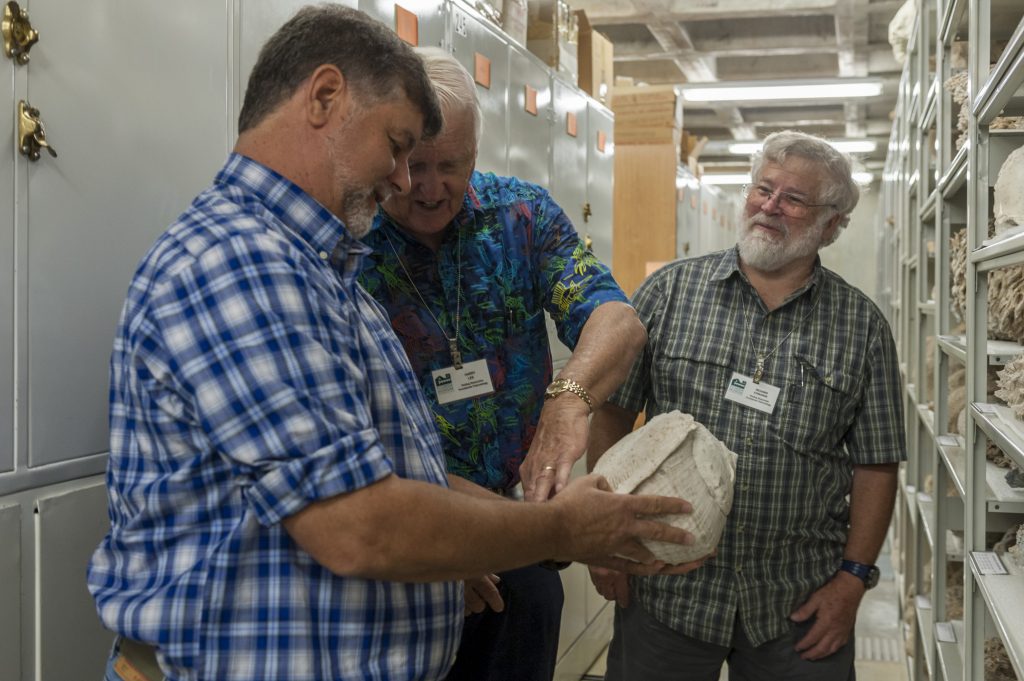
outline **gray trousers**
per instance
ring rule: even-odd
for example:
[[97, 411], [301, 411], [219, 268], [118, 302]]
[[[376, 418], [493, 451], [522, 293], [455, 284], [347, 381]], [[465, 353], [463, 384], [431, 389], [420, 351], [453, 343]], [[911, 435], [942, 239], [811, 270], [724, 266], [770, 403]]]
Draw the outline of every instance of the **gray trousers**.
[[794, 646], [808, 631], [813, 621], [797, 624], [790, 634], [754, 647], [745, 636], [738, 615], [735, 623], [732, 645], [728, 647], [711, 644], [683, 635], [658, 621], [635, 603], [626, 609], [616, 607], [613, 638], [608, 651], [606, 681], [718, 681], [723, 663], [728, 662], [729, 681], [855, 681], [853, 639], [830, 657], [814, 661], [801, 660]]

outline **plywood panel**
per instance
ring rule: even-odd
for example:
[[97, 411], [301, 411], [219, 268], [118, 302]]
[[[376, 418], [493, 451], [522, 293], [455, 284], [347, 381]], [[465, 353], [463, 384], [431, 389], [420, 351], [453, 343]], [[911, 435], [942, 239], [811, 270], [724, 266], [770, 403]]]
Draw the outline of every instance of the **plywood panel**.
[[632, 295], [646, 276], [646, 263], [653, 261], [668, 261], [676, 258], [676, 191], [675, 184], [677, 151], [673, 145], [629, 145], [617, 144], [615, 150], [614, 222], [613, 235], [613, 274], [627, 294]]

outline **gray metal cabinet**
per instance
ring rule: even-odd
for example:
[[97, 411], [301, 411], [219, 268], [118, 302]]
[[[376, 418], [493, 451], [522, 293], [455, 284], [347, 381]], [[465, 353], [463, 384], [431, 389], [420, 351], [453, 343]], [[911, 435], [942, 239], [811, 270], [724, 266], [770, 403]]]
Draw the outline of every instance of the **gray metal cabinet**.
[[[553, 198], [562, 208], [581, 235], [585, 234], [582, 228], [584, 224], [584, 206], [587, 200], [587, 150], [586, 146], [587, 132], [587, 97], [573, 86], [556, 77], [552, 77], [552, 99], [553, 121], [551, 129], [551, 180], [549, 189]], [[548, 328], [552, 346], [552, 356], [556, 362], [568, 360], [572, 352], [558, 340], [553, 323], [548, 319]]]
[[[107, 362], [118, 315], [132, 271], [154, 238], [210, 179], [227, 151], [232, 124], [227, 114], [225, 91], [230, 80], [227, 40], [230, 25], [224, 7], [194, 0], [186, 6], [127, 2], [112, 13], [104, 2], [33, 2], [31, 19], [43, 37], [33, 49], [28, 69], [17, 71], [45, 123], [48, 140], [60, 154], [31, 163], [18, 156], [24, 190], [19, 192], [18, 256], [25, 269], [18, 283], [28, 384], [23, 418], [32, 468], [107, 451]], [[182, 49], [182, 36], [188, 36], [189, 49]]]
[[687, 169], [680, 167], [677, 171], [676, 185], [677, 189], [677, 214], [676, 225], [677, 229], [676, 258], [695, 256], [707, 252], [700, 240], [699, 230], [701, 193], [700, 188], [700, 181]]
[[3, 548], [0, 552], [0, 658], [3, 662], [4, 673], [9, 674], [11, 679], [21, 679], [21, 611], [22, 588], [21, 577], [22, 551], [21, 519], [21, 506], [15, 503], [0, 504], [0, 536]]
[[41, 679], [100, 679], [107, 658], [112, 638], [111, 633], [103, 628], [95, 614], [95, 607], [84, 580], [88, 560], [109, 527], [106, 514], [106, 493], [103, 481], [99, 480], [91, 485], [42, 497], [36, 502], [38, 604], [39, 660]]
[[404, 0], [398, 3], [386, 0], [349, 0], [343, 4], [357, 7], [362, 11], [393, 29], [397, 30], [399, 18], [405, 21], [411, 20], [416, 30], [416, 40], [409, 40], [410, 44], [423, 47], [428, 46], [441, 47], [447, 44], [447, 24], [448, 4], [440, 0]]
[[550, 183], [550, 161], [551, 93], [550, 70], [536, 56], [517, 46], [512, 46], [509, 51], [510, 76], [509, 80], [508, 113], [509, 140], [508, 147], [508, 173], [512, 176], [547, 187]]
[[577, 224], [577, 228], [587, 237], [594, 253], [605, 265], [612, 266], [613, 185], [614, 167], [614, 117], [611, 111], [589, 98], [586, 103], [587, 126], [585, 139], [586, 155], [586, 198], [582, 224]]
[[508, 136], [509, 44], [507, 37], [490, 24], [459, 5], [449, 5], [450, 38], [452, 55], [476, 78], [477, 92], [483, 112], [483, 138], [478, 153], [476, 168], [480, 171], [506, 175], [508, 171]]
[[16, 66], [11, 60], [3, 59], [0, 63], [0, 75], [4, 84], [4, 94], [0, 101], [0, 130], [9, 131], [0, 144], [4, 160], [0, 165], [0, 474], [14, 469], [14, 301], [15, 251], [14, 231], [16, 207], [15, 192], [15, 169], [11, 161], [16, 155], [14, 135], [16, 104], [13, 70], [25, 66]]

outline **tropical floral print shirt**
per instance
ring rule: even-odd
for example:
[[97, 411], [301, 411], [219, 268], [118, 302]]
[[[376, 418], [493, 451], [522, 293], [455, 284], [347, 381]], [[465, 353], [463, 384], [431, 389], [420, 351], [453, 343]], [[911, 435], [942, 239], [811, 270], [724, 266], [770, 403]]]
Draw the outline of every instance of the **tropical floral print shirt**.
[[[628, 301], [608, 270], [586, 247], [565, 213], [541, 187], [511, 178], [473, 172], [462, 209], [448, 228], [444, 241], [436, 253], [401, 231], [385, 213], [379, 212], [374, 230], [363, 239], [372, 249], [360, 282], [385, 308], [433, 410], [442, 439], [449, 471], [490, 489], [507, 490], [519, 482], [519, 469], [534, 436], [542, 405], [544, 390], [552, 378], [552, 363], [544, 313], [551, 315], [562, 343], [573, 349], [591, 312], [606, 301]], [[457, 310], [459, 314], [458, 343], [463, 363], [486, 359], [494, 393], [439, 405], [430, 372], [453, 365], [447, 338], [453, 334]]]

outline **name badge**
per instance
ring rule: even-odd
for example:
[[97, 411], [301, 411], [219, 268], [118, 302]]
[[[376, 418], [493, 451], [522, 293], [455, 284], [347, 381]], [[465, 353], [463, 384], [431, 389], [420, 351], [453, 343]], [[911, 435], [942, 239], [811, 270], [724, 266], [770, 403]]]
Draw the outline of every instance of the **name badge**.
[[456, 401], [493, 393], [494, 391], [486, 360], [480, 359], [463, 365], [461, 369], [457, 369], [452, 366], [433, 371], [432, 375], [433, 383], [439, 404], [446, 404]]
[[773, 412], [781, 389], [765, 382], [754, 383], [753, 379], [734, 371], [725, 394], [725, 399], [769, 414]]

